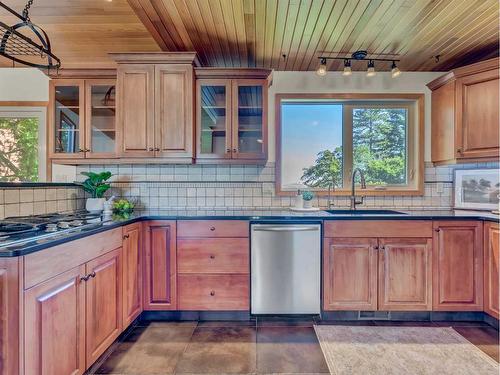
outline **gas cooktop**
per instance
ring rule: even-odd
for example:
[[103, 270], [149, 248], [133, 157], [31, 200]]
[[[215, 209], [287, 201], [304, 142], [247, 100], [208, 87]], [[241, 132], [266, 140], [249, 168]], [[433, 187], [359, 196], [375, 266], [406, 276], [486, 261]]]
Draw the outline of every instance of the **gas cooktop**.
[[102, 218], [100, 214], [93, 214], [86, 211], [73, 211], [75, 212], [55, 213], [18, 217], [10, 217], [0, 221], [0, 247], [23, 243], [36, 240], [56, 237], [67, 233], [71, 233], [102, 224]]

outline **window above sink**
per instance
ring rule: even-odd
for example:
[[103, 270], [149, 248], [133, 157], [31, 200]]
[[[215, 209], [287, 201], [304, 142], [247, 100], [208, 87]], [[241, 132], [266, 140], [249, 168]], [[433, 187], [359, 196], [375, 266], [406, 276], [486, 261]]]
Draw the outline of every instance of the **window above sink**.
[[321, 195], [326, 195], [330, 185], [334, 187], [334, 195], [350, 195], [352, 171], [356, 168], [363, 170], [368, 187], [361, 195], [423, 195], [423, 94], [276, 94], [277, 112], [276, 133], [277, 141], [276, 185], [278, 195], [294, 195], [298, 186], [303, 185]]

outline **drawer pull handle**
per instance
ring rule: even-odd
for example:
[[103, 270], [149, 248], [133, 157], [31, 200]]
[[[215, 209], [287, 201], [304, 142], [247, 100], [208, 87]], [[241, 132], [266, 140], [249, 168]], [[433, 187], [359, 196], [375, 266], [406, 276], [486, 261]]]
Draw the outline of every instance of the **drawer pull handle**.
[[89, 276], [84, 276], [80, 277], [80, 282], [87, 281], [89, 278]]
[[90, 277], [95, 278], [96, 277], [96, 273], [94, 270], [92, 273], [88, 275], [89, 279]]
[[215, 291], [211, 291], [210, 294], [211, 296], [215, 296]]
[[211, 228], [210, 226], [210, 231], [215, 231], [216, 228], [212, 226]]
[[215, 255], [210, 255], [210, 259], [215, 259]]

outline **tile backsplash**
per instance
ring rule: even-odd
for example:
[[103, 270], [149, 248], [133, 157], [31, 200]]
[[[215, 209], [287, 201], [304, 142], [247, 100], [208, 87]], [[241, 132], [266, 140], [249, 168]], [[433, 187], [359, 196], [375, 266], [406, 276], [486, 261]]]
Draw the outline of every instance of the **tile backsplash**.
[[[233, 211], [250, 210], [277, 210], [288, 207], [293, 204], [293, 198], [275, 196], [275, 175], [274, 162], [263, 166], [220, 165], [82, 165], [77, 167], [78, 178], [85, 179], [79, 172], [108, 170], [113, 173], [112, 188], [106, 195], [122, 196], [136, 201], [139, 209], [163, 209], [174, 210], [188, 214], [197, 211], [209, 212], [214, 211], [220, 212], [225, 209]], [[453, 169], [492, 168], [499, 168], [499, 162], [490, 162], [433, 167], [431, 163], [426, 163], [425, 172], [425, 192], [423, 196], [400, 196], [366, 197], [363, 207], [376, 208], [390, 208], [408, 210], [449, 210], [453, 205]], [[85, 194], [80, 187], [38, 187], [36, 188], [0, 188], [0, 218], [68, 211], [85, 208]], [[334, 197], [334, 205], [339, 208], [346, 208], [350, 205], [347, 197]], [[327, 198], [315, 198], [314, 205], [326, 208]]]
[[[275, 176], [274, 162], [263, 166], [221, 165], [94, 165], [77, 166], [77, 175], [83, 179], [79, 172], [110, 170], [114, 175], [110, 194], [125, 197], [136, 201], [140, 209], [164, 209], [184, 211], [202, 210], [206, 211], [223, 209], [236, 210], [252, 209], [256, 210], [277, 209], [290, 206], [293, 202], [293, 197], [276, 197], [274, 188]], [[453, 170], [457, 168], [499, 168], [498, 162], [433, 167], [431, 163], [426, 163], [425, 172], [425, 192], [423, 196], [390, 196], [365, 198], [364, 207], [377, 208], [390, 208], [412, 210], [432, 209], [439, 210], [449, 210], [453, 205]], [[334, 197], [335, 207], [345, 208], [349, 206], [349, 199], [345, 197]], [[314, 205], [326, 208], [327, 197], [315, 198]]]
[[84, 208], [85, 202], [85, 198], [83, 190], [77, 187], [36, 187], [34, 188], [0, 188], [0, 219], [7, 217], [32, 215], [35, 214], [40, 214], [69, 211]]

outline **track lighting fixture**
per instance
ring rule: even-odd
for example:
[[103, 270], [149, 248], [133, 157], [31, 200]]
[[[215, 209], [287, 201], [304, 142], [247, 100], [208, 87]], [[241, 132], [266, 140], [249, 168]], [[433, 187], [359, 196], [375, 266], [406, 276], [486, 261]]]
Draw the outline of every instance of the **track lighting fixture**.
[[391, 69], [391, 76], [394, 78], [398, 77], [401, 73], [400, 69], [395, 64], [400, 61], [391, 57], [395, 56], [390, 54], [391, 58], [370, 58], [367, 51], [363, 50], [353, 52], [350, 56], [337, 56], [342, 54], [338, 52], [328, 52], [331, 54], [338, 54], [334, 57], [319, 56], [320, 64], [316, 72], [320, 76], [326, 75], [327, 71], [327, 60], [344, 60], [344, 65], [342, 75], [347, 76], [352, 75], [352, 61], [368, 61], [366, 74], [369, 78], [376, 75], [375, 66], [375, 61], [380, 62], [392, 62]]
[[327, 65], [326, 67], [327, 59], [325, 58], [321, 58], [319, 67], [318, 68], [316, 72], [318, 76], [325, 76], [327, 72]]
[[395, 61], [392, 62], [391, 70], [391, 74], [392, 78], [394, 78], [398, 77], [401, 73], [401, 72], [397, 66]]
[[376, 75], [374, 64], [374, 62], [373, 60], [369, 60], [367, 68], [367, 71], [366, 76], [368, 77], [372, 77]]
[[347, 76], [351, 75], [352, 74], [351, 63], [349, 59], [345, 59], [344, 62], [344, 66], [342, 75]]

